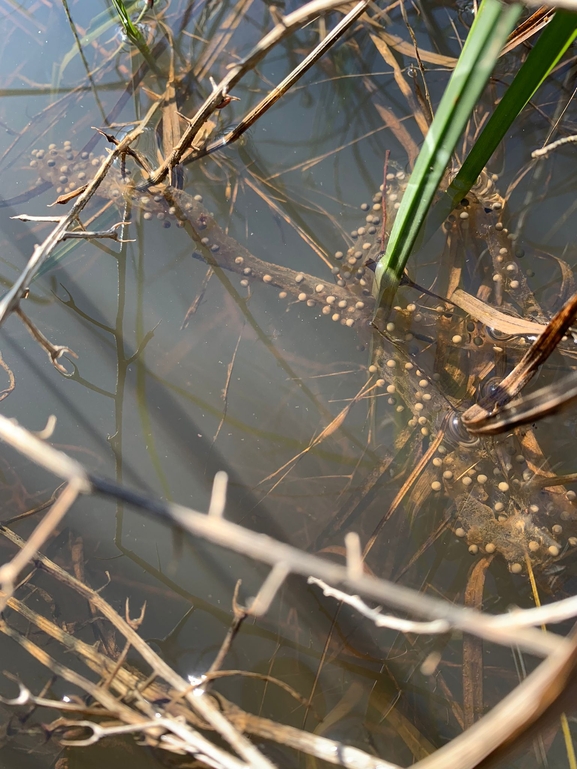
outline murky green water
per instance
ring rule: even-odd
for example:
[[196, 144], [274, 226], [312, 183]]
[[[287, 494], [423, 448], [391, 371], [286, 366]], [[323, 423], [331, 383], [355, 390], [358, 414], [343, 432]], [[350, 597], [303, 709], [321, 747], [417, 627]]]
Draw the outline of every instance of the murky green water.
[[[367, 398], [354, 404], [340, 428], [311, 448], [311, 444], [367, 382], [371, 338], [361, 322], [350, 328], [276, 288], [233, 273], [214, 274], [203, 290], [207, 267], [190, 229], [134, 211], [127, 244], [80, 242], [33, 284], [25, 312], [53, 342], [70, 346], [79, 357], [64, 363], [72, 377], [59, 374], [19, 321], [11, 317], [2, 330], [2, 355], [16, 377], [16, 388], [1, 406], [29, 429], [41, 429], [51, 413], [59, 419], [52, 441], [97, 473], [200, 510], [207, 508], [214, 473], [225, 469], [230, 479], [227, 518], [298, 546], [341, 557], [344, 533], [356, 529], [365, 543], [388, 510], [415, 462], [416, 442], [399, 446], [409, 416], [382, 387], [372, 416]], [[333, 282], [334, 253], [351, 243], [349, 231], [365, 225], [366, 210], [382, 181], [384, 153], [390, 149], [396, 172], [410, 169], [407, 148], [423, 141], [389, 67], [375, 50], [366, 25], [357, 27], [236, 144], [185, 169], [185, 190], [199, 196], [222, 229], [263, 260]], [[31, 151], [70, 141], [75, 149], [102, 154], [107, 143], [91, 127], [112, 123], [132, 125], [164, 86], [170, 63], [167, 28], [174, 39], [178, 110], [190, 115], [210, 91], [209, 75], [217, 79], [271, 27], [267, 4], [245, 1], [228, 37], [221, 39], [223, 21], [230, 20], [234, 3], [157, 3], [150, 23], [158, 77], [119, 46], [117, 26], [108, 25], [82, 45], [91, 83], [61, 5], [7, 6], [0, 62], [2, 85], [0, 149], [2, 184], [0, 281], [9, 287], [48, 228], [10, 219], [17, 213], [44, 215], [57, 194], [53, 188], [34, 196], [39, 167], [30, 167]], [[428, 640], [375, 630], [298, 580], [289, 580], [268, 616], [242, 627], [225, 667], [277, 675], [314, 703], [311, 713], [272, 686], [236, 677], [217, 686], [246, 710], [352, 744], [405, 766], [460, 733], [463, 719], [463, 644], [461, 638]], [[266, 572], [243, 559], [188, 540], [175, 547], [172, 531], [122, 506], [92, 498], [77, 503], [46, 552], [71, 570], [71, 542], [81, 537], [87, 582], [96, 588], [110, 581], [103, 594], [121, 611], [127, 595], [134, 610], [146, 599], [147, 611], [141, 634], [186, 678], [207, 670], [230, 624], [233, 584], [242, 577], [241, 601], [255, 594]], [[570, 292], [574, 261], [574, 154], [569, 147], [516, 182], [574, 84], [572, 71], [562, 67], [515, 128], [490, 169], [509, 205], [508, 226], [517, 235], [515, 264], [549, 312]], [[455, 533], [454, 504], [444, 494], [433, 494], [428, 487], [402, 504], [381, 529], [367, 564], [377, 574], [460, 602], [478, 558]], [[1, 766], [51, 766], [62, 757], [73, 767], [162, 764], [168, 758], [135, 747], [131, 740], [61, 754], [56, 742], [26, 734], [27, 727], [56, 717], [43, 711], [22, 725], [13, 719], [2, 748]], [[439, 303], [403, 287], [398, 305], [417, 305], [398, 344], [431, 377], [453, 366], [478, 378], [487, 358], [439, 345], [417, 315]], [[219, 112], [217, 133], [236, 123], [319, 40], [316, 22], [277, 49], [235, 90], [240, 99]], [[55, 480], [3, 448], [3, 521], [50, 497]], [[451, 7], [429, 3], [419, 11], [407, 9], [423, 49], [456, 57], [468, 18]], [[534, 604], [527, 572], [516, 574], [498, 553], [487, 568], [484, 608], [493, 611]], [[534, 663], [508, 650], [485, 646], [484, 693], [474, 715], [496, 703]], [[574, 472], [575, 413], [571, 410], [537, 427], [537, 435], [555, 473]], [[507, 758], [501, 766], [569, 765], [559, 730], [543, 733], [515, 764]], [[411, 276], [422, 285], [440, 290], [439, 266], [452, 258], [441, 232], [416, 257]], [[575, 560], [564, 538], [562, 558], [538, 579], [542, 600], [571, 593]], [[8, 640], [2, 639], [3, 667], [39, 692], [48, 674]], [[33, 581], [53, 596], [63, 621], [89, 617], [86, 608], [43, 574]], [[461, 283], [470, 289], [479, 283], [485, 245], [464, 239], [470, 256]], [[70, 3], [70, 11], [81, 38], [106, 4]], [[447, 67], [427, 63], [427, 83], [435, 103], [449, 75]], [[485, 100], [490, 107], [519, 55], [506, 55]], [[556, 357], [536, 382], [552, 380], [570, 367], [570, 357]], [[508, 371], [519, 353], [506, 350], [485, 378]], [[283, 767], [305, 763], [295, 754], [271, 747], [271, 757]], [[437, 672], [425, 676], [419, 668], [431, 651], [443, 652]], [[409, 39], [397, 9], [391, 9], [387, 32]], [[144, 75], [135, 93], [126, 93], [126, 84], [140, 66]], [[30, 600], [39, 611], [49, 612], [45, 594], [33, 593]], [[157, 138], [150, 132], [140, 146], [154, 156]], [[395, 54], [410, 83], [411, 56]], [[77, 630], [91, 644], [97, 640], [89, 623]], [[58, 681], [51, 692], [59, 699], [71, 689]], [[574, 110], [571, 103], [562, 123], [570, 131]], [[24, 536], [32, 527], [29, 521], [15, 525]], [[88, 211], [94, 215], [105, 201], [97, 198]], [[394, 458], [384, 474], [376, 473], [389, 456]], [[568, 265], [563, 283], [557, 259]]]

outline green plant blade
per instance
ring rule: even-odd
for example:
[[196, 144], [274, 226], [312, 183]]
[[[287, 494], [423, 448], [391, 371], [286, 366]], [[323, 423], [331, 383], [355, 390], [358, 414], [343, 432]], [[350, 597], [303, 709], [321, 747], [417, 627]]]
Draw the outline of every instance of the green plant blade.
[[513, 122], [560, 60], [577, 36], [577, 14], [562, 10], [558, 10], [551, 21], [544, 30], [522, 66], [500, 101], [455, 178], [432, 212], [432, 227], [437, 228], [459, 200], [468, 193]]
[[111, 0], [126, 34], [133, 44], [140, 48], [142, 46], [146, 47], [146, 43], [142, 34], [137, 25], [133, 22], [129, 12], [125, 6], [123, 0]]
[[[117, 20], [110, 14], [109, 10], [105, 10], [93, 18], [86, 34], [82, 37], [80, 42], [83, 47], [87, 47], [110, 29], [116, 26]], [[70, 50], [63, 58], [58, 69], [54, 83], [55, 87], [59, 87], [66, 69], [78, 54], [78, 47], [75, 43]], [[139, 0], [135, 0], [126, 9], [129, 14], [138, 10], [139, 6]]]
[[376, 314], [389, 309], [419, 231], [459, 138], [491, 73], [507, 37], [514, 27], [522, 9], [520, 4], [504, 5], [498, 0], [483, 0], [417, 160], [394, 224], [385, 254], [377, 264], [373, 286], [373, 293], [377, 301]]

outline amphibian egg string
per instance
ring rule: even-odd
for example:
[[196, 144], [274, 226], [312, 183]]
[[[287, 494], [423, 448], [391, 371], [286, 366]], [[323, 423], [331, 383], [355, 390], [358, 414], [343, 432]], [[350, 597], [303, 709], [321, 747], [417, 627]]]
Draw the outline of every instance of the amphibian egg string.
[[[371, 317], [372, 303], [369, 287], [371, 279], [363, 266], [354, 272], [346, 270], [339, 271], [338, 263], [344, 253], [338, 250], [335, 254], [335, 268], [337, 272], [337, 287], [354, 289], [355, 293], [363, 295], [352, 303], [348, 291], [345, 297], [334, 297], [329, 287], [325, 293], [313, 285], [316, 281], [311, 277], [307, 285], [300, 285], [306, 278], [301, 272], [296, 275], [295, 280], [300, 286], [294, 286], [291, 292], [298, 300], [312, 307], [317, 303], [321, 305], [321, 313], [350, 328], [358, 322], [364, 323]], [[73, 153], [70, 142], [66, 142], [61, 150], [51, 144], [48, 151], [34, 150], [32, 162], [42, 175], [56, 183], [55, 175], [57, 167], [66, 168], [68, 174], [85, 177], [87, 168], [99, 166], [103, 158], [92, 153]], [[162, 218], [165, 226], [170, 226], [170, 220], [175, 218], [178, 209], [174, 206], [168, 206], [161, 195], [136, 195], [133, 204], [143, 210], [144, 219]], [[271, 283], [280, 288], [279, 298], [285, 298], [291, 286], [281, 280], [266, 269], [259, 270], [246, 267], [242, 270], [241, 286], [249, 286], [249, 278]], [[393, 202], [392, 211], [401, 195], [405, 176], [402, 170], [391, 170], [387, 178], [386, 199]], [[120, 181], [117, 169], [112, 169], [110, 177], [105, 180], [99, 193], [109, 197], [121, 197]], [[185, 213], [195, 212], [195, 204], [202, 202], [201, 196], [197, 195], [187, 200], [186, 193], [179, 193], [179, 198]], [[430, 310], [425, 310], [425, 319], [422, 312], [414, 314], [413, 322], [435, 325], [436, 318], [430, 316]], [[373, 243], [379, 240], [374, 224], [380, 222], [378, 214], [368, 214], [364, 217], [369, 225], [368, 230], [373, 230]], [[202, 238], [202, 244], [213, 253], [217, 253], [221, 246], [213, 238]], [[210, 216], [197, 216], [196, 225], [198, 229], [207, 228]], [[373, 208], [380, 209], [382, 191], [373, 195]], [[455, 343], [471, 343], [459, 334], [454, 334]], [[401, 336], [402, 341], [409, 342], [414, 337], [410, 332]], [[366, 234], [367, 228], [361, 226], [353, 235]], [[331, 305], [337, 301], [338, 312], [326, 308]], [[355, 260], [363, 256], [362, 251], [354, 251]], [[408, 304], [407, 313], [415, 310], [415, 304]], [[367, 212], [371, 208], [367, 203], [362, 211]], [[243, 257], [233, 259], [236, 265]], [[184, 222], [177, 220], [178, 226], [184, 226]], [[392, 212], [388, 211], [389, 218], [392, 222]], [[365, 248], [371, 244], [368, 240], [364, 244]], [[217, 239], [223, 235], [217, 232]]]
[[[457, 414], [449, 424], [448, 446], [439, 446], [437, 463], [434, 459], [430, 466], [438, 475], [430, 480], [431, 493], [443, 494], [455, 502], [459, 524], [471, 553], [486, 552], [492, 547], [507, 559], [514, 574], [518, 570], [520, 546], [532, 554], [537, 564], [558, 556], [563, 548], [577, 546], [572, 491], [561, 498], [541, 491], [541, 505], [532, 504], [522, 486], [525, 482], [522, 474], [492, 481], [494, 468], [481, 466], [473, 456], [467, 467], [460, 467], [458, 458], [468, 451], [485, 456], [485, 465], [494, 456], [489, 441], [471, 438], [463, 428]], [[240, 273], [243, 287], [255, 280], [277, 287], [280, 301], [292, 297], [345, 326], [367, 323], [373, 306], [362, 260], [370, 250], [368, 236], [378, 240], [380, 212], [367, 213], [364, 224], [356, 231], [357, 244], [347, 256], [352, 256], [359, 269], [350, 269], [343, 251], [335, 252], [336, 284], [284, 268], [282, 272], [275, 271], [275, 266], [257, 259], [236, 245], [236, 253], [231, 242], [202, 207], [202, 197], [175, 192], [175, 205], [169, 205], [162, 195], [137, 195], [133, 203], [152, 219], [162, 214], [163, 225], [190, 215], [197, 230], [207, 229], [202, 245], [228, 268]], [[442, 306], [432, 308], [409, 302], [404, 309], [398, 304], [393, 311], [386, 332], [402, 343], [400, 348], [386, 352], [379, 366], [370, 365], [368, 373], [381, 388], [386, 388], [387, 407], [403, 418], [428, 442], [438, 433], [440, 422], [447, 409], [447, 401], [436, 386], [435, 375], [426, 378], [411, 360], [404, 357], [404, 345], [413, 343], [414, 335], [408, 329], [435, 329], [446, 308]], [[74, 154], [69, 143], [59, 150], [51, 145], [47, 151], [35, 150], [31, 167], [63, 189], [65, 176], [68, 190], [75, 189], [93, 174], [102, 158], [89, 154]], [[474, 349], [475, 332], [470, 332], [463, 321], [463, 332], [453, 333], [451, 339], [455, 346]], [[122, 197], [118, 184], [118, 172], [113, 169], [110, 180], [106, 180], [98, 194], [108, 197]], [[501, 245], [499, 255], [506, 280], [519, 273], [509, 267], [513, 260]], [[551, 532], [538, 522], [545, 514], [549, 526], [561, 527]], [[399, 192], [388, 189], [387, 197], [395, 206]], [[373, 197], [373, 205], [378, 208], [382, 195]], [[514, 523], [528, 526], [524, 535]], [[525, 465], [520, 473], [528, 472]]]
[[[339, 313], [322, 311], [322, 305], [329, 304], [330, 289], [326, 294], [316, 292], [314, 284], [293, 292], [295, 297], [302, 293], [307, 293], [306, 304], [311, 307], [320, 304], [322, 313], [348, 327], [368, 322], [372, 313], [372, 298], [370, 294], [371, 277], [361, 261], [355, 269], [345, 270], [338, 264], [344, 255], [342, 251], [336, 251], [333, 270], [337, 270], [336, 281], [338, 288], [348, 288], [357, 294], [357, 301], [339, 307]], [[91, 176], [105, 156], [84, 152], [75, 154], [69, 141], [61, 149], [51, 144], [48, 150], [34, 150], [31, 165], [39, 171], [41, 178], [48, 179], [64, 192], [77, 188], [80, 182], [85, 183], [87, 177]], [[164, 227], [170, 227], [175, 220], [178, 227], [183, 227], [187, 213], [195, 213], [196, 204], [203, 202], [200, 195], [190, 196], [174, 191], [175, 196], [181, 204], [182, 214], [177, 206], [167, 204], [162, 195], [138, 194], [134, 196], [133, 205], [141, 210], [146, 220], [161, 219]], [[370, 235], [372, 240], [363, 242], [365, 250], [354, 248], [355, 261], [364, 259], [367, 247], [378, 242], [378, 228], [374, 223], [381, 223], [377, 212], [365, 215], [369, 222], [353, 233], [358, 237]], [[122, 181], [119, 177], [119, 170], [113, 168], [97, 194], [122, 200]], [[388, 174], [387, 199], [400, 197], [405, 176], [403, 170]], [[249, 277], [262, 281], [265, 275], [270, 283], [281, 288], [281, 292], [287, 294], [288, 286], [284, 285], [265, 269], [260, 272], [256, 270], [244, 274], [241, 285], [249, 286]], [[434, 326], [436, 319], [428, 308], [424, 308], [414, 316], [414, 322]], [[203, 245], [216, 254], [222, 245], [211, 237], [203, 239]], [[210, 222], [209, 214], [204, 217], [196, 215], [195, 227], [200, 230]], [[56, 176], [62, 168], [66, 168], [68, 184], [63, 188]], [[373, 208], [379, 208], [383, 193], [379, 192], [373, 197]], [[401, 338], [405, 342], [413, 340], [413, 334], [404, 333]], [[295, 280], [302, 282], [306, 277], [300, 273]], [[392, 212], [389, 212], [389, 222], [393, 219]], [[472, 344], [468, 338], [464, 343]]]

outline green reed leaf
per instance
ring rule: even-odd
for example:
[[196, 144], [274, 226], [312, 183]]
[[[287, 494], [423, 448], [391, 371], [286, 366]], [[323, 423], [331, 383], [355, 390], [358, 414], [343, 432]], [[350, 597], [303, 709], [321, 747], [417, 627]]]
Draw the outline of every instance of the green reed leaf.
[[[93, 18], [86, 33], [80, 40], [80, 44], [85, 48], [90, 46], [94, 41], [98, 39], [109, 30], [117, 24], [116, 19], [111, 17], [110, 10], [105, 10]], [[69, 64], [78, 56], [78, 46], [76, 42], [63, 58], [58, 68], [57, 74], [54, 80], [55, 91], [59, 86], [62, 81], [64, 73]], [[127, 13], [130, 14], [138, 10], [140, 4], [140, 0], [135, 0], [127, 6], [124, 6]]]
[[407, 262], [422, 224], [457, 143], [492, 71], [507, 37], [513, 29], [522, 9], [520, 4], [504, 5], [498, 0], [483, 0], [417, 160], [392, 229], [386, 251], [377, 264], [373, 286], [373, 293], [377, 301], [376, 314], [386, 312], [390, 308]]
[[481, 133], [455, 178], [440, 201], [433, 209], [431, 227], [437, 228], [456, 204], [468, 193], [513, 122], [560, 60], [577, 36], [577, 14], [562, 10], [558, 10], [551, 21], [544, 30]]
[[137, 25], [133, 22], [131, 17], [122, 0], [111, 0], [114, 7], [117, 13], [121, 23], [127, 36], [133, 43], [139, 47], [146, 44], [143, 36]]

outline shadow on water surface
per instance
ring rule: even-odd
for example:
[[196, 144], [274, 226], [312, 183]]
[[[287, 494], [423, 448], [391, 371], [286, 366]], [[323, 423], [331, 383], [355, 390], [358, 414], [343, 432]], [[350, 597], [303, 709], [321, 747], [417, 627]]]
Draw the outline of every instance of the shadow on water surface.
[[[571, 486], [531, 490], [528, 481], [548, 468], [559, 475], [574, 472], [575, 417], [571, 410], [504, 438], [469, 440], [457, 416], [518, 361], [531, 338], [504, 338], [442, 299], [458, 286], [500, 308], [532, 313], [532, 319], [543, 323], [573, 291], [572, 221], [575, 180], [574, 155], [570, 149], [516, 181], [574, 79], [569, 65], [557, 72], [496, 158], [489, 187], [476, 191], [413, 260], [410, 277], [435, 295], [402, 286], [384, 338], [371, 330], [370, 272], [363, 262], [377, 250], [383, 215], [379, 194], [385, 149], [392, 157], [386, 192], [389, 229], [421, 136], [392, 70], [370, 41], [371, 24], [364, 19], [237, 143], [184, 168], [184, 187], [168, 199], [139, 191], [119, 210], [118, 165], [82, 217], [86, 227], [102, 230], [129, 216], [123, 243], [105, 240], [66, 241], [33, 285], [24, 310], [47, 337], [74, 350], [58, 373], [15, 317], [4, 324], [2, 353], [17, 382], [2, 411], [31, 429], [42, 429], [51, 413], [59, 420], [51, 441], [97, 474], [199, 510], [207, 510], [215, 472], [229, 474], [226, 518], [309, 551], [343, 561], [345, 533], [359, 532], [371, 574], [493, 613], [573, 594], [577, 519]], [[82, 57], [61, 3], [10, 10], [0, 58], [4, 97], [0, 146], [2, 256], [0, 282], [9, 288], [47, 225], [11, 221], [15, 212], [40, 216], [68, 185], [88, 179], [108, 146], [92, 125], [121, 136], [172, 83], [179, 112], [191, 115], [210, 91], [210, 75], [217, 79], [271, 27], [269, 8], [257, 2], [156, 3], [149, 16], [154, 66], [126, 46], [119, 51], [116, 22], [93, 3], [67, 3], [84, 51]], [[270, 681], [239, 676], [220, 679], [214, 688], [246, 710], [409, 766], [451, 739], [503, 698], [536, 664], [520, 652], [459, 636], [418, 636], [377, 629], [295, 577], [290, 577], [265, 617], [244, 622], [223, 668], [274, 676], [300, 693], [307, 706]], [[132, 614], [147, 601], [140, 634], [184, 678], [200, 676], [211, 666], [231, 622], [233, 585], [242, 578], [241, 604], [257, 592], [267, 572], [246, 558], [183, 536], [119, 503], [89, 497], [77, 502], [45, 549], [47, 556], [101, 592], [121, 614], [128, 595]], [[4, 709], [1, 766], [162, 766], [180, 761], [122, 736], [85, 749], [64, 749], [39, 728], [57, 714]], [[210, 141], [225, 133], [316, 43], [324, 28], [317, 21], [277, 47], [234, 91], [241, 99], [219, 111]], [[451, 5], [429, 3], [408, 15], [428, 59], [427, 83], [436, 104], [459, 46], [452, 23], [464, 38], [466, 16]], [[33, 571], [17, 596], [92, 644], [114, 644], [80, 598], [43, 571]], [[3, 448], [3, 522], [46, 501], [58, 485], [50, 475]], [[535, 736], [533, 746], [500, 766], [571, 766], [558, 721]], [[44, 668], [3, 636], [4, 669], [38, 693], [49, 679]], [[480, 124], [521, 52], [505, 56], [474, 121]], [[570, 339], [539, 373], [539, 385], [572, 368], [573, 347]], [[267, 743], [264, 751], [279, 766], [312, 765], [315, 760]], [[163, 124], [138, 145], [155, 166], [163, 139]], [[387, 32], [408, 39], [398, 8], [387, 12]], [[55, 700], [80, 693], [56, 678], [46, 690]], [[414, 61], [406, 46], [395, 53], [409, 83]], [[13, 524], [22, 537], [32, 531], [34, 517]], [[57, 642], [43, 640], [46, 650], [67, 661]], [[8, 610], [6, 617], [26, 633], [25, 621]], [[164, 132], [175, 113], [164, 108]], [[128, 652], [128, 664], [139, 665], [136, 653]], [[563, 120], [573, 122], [571, 101]]]

